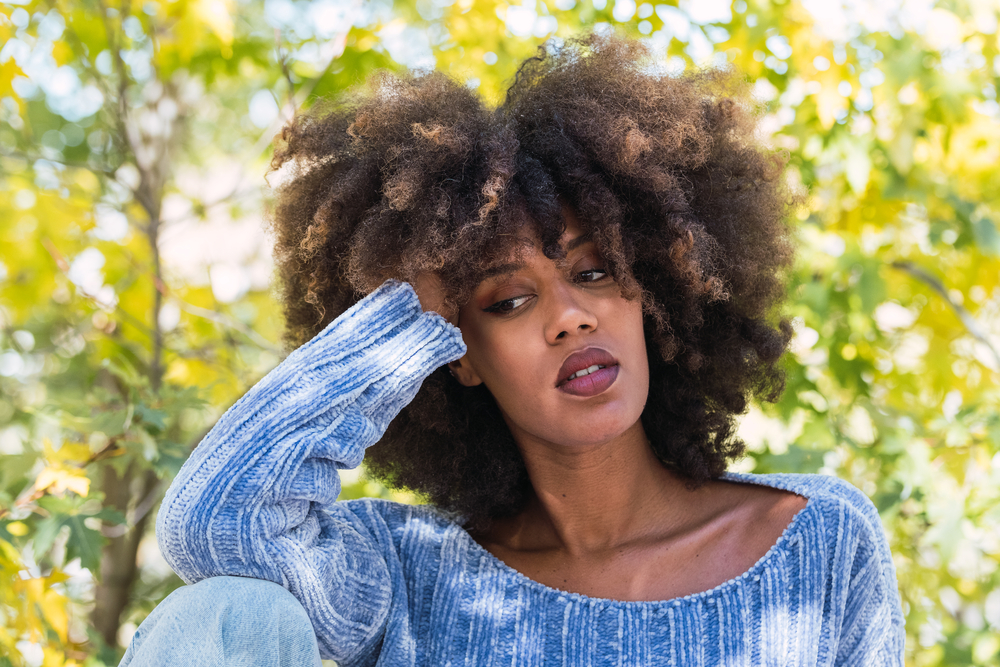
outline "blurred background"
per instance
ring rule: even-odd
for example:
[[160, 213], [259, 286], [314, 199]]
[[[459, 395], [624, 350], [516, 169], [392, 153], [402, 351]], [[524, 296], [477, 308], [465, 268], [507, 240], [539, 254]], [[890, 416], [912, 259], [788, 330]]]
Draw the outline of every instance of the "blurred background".
[[[517, 64], [544, 42], [591, 29], [618, 30], [644, 40], [671, 70], [732, 64], [747, 75], [766, 111], [761, 128], [766, 140], [790, 157], [789, 180], [808, 194], [793, 216], [802, 251], [791, 281], [790, 311], [797, 332], [787, 359], [788, 388], [780, 404], [753, 408], [740, 427], [751, 449], [738, 470], [816, 472], [841, 476], [861, 488], [878, 506], [892, 544], [907, 622], [907, 660], [910, 665], [998, 665], [1000, 660], [1000, 126], [998, 0], [680, 0], [677, 4], [608, 0], [264, 0], [27, 0], [1, 3], [0, 46], [0, 666], [114, 665], [143, 617], [180, 582], [159, 556], [152, 529], [158, 501], [184, 459], [224, 410], [282, 358], [281, 319], [271, 289], [272, 265], [262, 223], [271, 139], [294, 110], [358, 83], [374, 70], [438, 67], [496, 103]], [[350, 473], [343, 493], [417, 500]]]

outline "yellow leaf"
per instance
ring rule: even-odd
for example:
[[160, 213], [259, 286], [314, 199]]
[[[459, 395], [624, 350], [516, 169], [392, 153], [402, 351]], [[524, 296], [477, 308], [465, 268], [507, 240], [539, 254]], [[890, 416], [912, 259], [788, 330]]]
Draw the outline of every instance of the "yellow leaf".
[[197, 14], [212, 30], [230, 53], [234, 34], [232, 17], [234, 8], [232, 0], [200, 0], [197, 4], [195, 10]]
[[75, 660], [66, 660], [65, 652], [56, 648], [49, 646], [43, 647], [43, 658], [42, 667], [76, 667], [79, 663]]
[[68, 622], [68, 615], [66, 609], [67, 600], [64, 596], [49, 588], [44, 594], [38, 604], [43, 613], [43, 616], [50, 626], [57, 634], [62, 642], [67, 642]]
[[28, 531], [28, 526], [22, 522], [16, 521], [11, 523], [6, 526], [6, 530], [11, 534], [15, 536], [20, 537], [26, 535]]
[[0, 95], [7, 95], [13, 91], [12, 86], [12, 81], [15, 76], [23, 75], [22, 71], [17, 65], [12, 57], [6, 62], [0, 65]]
[[189, 384], [192, 379], [192, 374], [185, 360], [172, 360], [168, 366], [163, 380], [173, 383], [184, 385]]
[[824, 85], [816, 95], [817, 114], [823, 127], [827, 129], [831, 128], [836, 120], [837, 113], [847, 107], [847, 101], [838, 91], [835, 86], [828, 85]]
[[49, 576], [45, 577], [46, 585], [49, 586], [65, 582], [70, 578], [64, 571], [55, 568]]
[[[0, 558], [4, 559], [0, 563], [7, 569], [12, 569], [18, 572], [21, 568], [21, 562], [20, 555], [14, 546], [5, 540], [0, 540]], [[2, 562], [7, 560], [7, 564]]]
[[54, 449], [50, 440], [46, 439], [43, 442], [46, 462], [57, 464], [79, 464], [87, 462], [92, 454], [88, 443], [82, 443], [64, 442], [58, 449]]
[[72, 61], [75, 55], [72, 50], [72, 49], [65, 41], [57, 40], [53, 45], [52, 55], [58, 65], [63, 65]]
[[97, 196], [93, 194], [99, 192], [100, 186], [100, 182], [92, 171], [85, 169], [77, 169], [74, 176], [77, 185], [89, 195]]
[[63, 652], [46, 645], [43, 649], [43, 656], [42, 667], [65, 667], [64, 659], [65, 655]]
[[17, 591], [22, 594], [28, 602], [33, 602], [37, 601], [42, 597], [44, 589], [44, 580], [37, 577], [16, 582], [14, 586]]
[[39, 474], [35, 482], [36, 491], [48, 491], [53, 494], [59, 495], [67, 491], [71, 491], [83, 497], [88, 496], [90, 481], [82, 470], [69, 470], [61, 468], [46, 467]]

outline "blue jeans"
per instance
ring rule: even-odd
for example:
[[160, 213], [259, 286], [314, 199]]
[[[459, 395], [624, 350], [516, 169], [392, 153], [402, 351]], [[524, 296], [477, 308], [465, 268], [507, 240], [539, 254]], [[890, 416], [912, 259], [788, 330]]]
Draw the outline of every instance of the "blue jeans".
[[310, 620], [297, 600], [282, 587], [272, 582], [238, 577], [215, 577], [178, 589], [157, 606], [137, 630], [119, 666], [144, 667], [183, 665], [193, 667], [320, 667], [321, 662], [317, 643]]

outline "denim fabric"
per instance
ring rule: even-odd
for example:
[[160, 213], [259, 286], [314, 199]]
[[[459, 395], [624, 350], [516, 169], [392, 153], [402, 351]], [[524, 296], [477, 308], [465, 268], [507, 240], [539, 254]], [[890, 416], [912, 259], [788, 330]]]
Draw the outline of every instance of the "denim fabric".
[[301, 604], [281, 586], [267, 581], [237, 577], [216, 577], [178, 589], [165, 599], [142, 624], [135, 634], [119, 667], [319, 667], [321, 663], [316, 638], [309, 618]]
[[[390, 281], [350, 309], [279, 365], [227, 411], [190, 457], [169, 489], [156, 519], [161, 552], [186, 583], [229, 574], [267, 580], [290, 590], [310, 618], [321, 655], [342, 665], [532, 667], [550, 665], [895, 667], [903, 664], [903, 618], [891, 554], [875, 507], [861, 491], [833, 477], [814, 475], [725, 475], [732, 482], [757, 484], [796, 492], [809, 500], [770, 551], [745, 573], [710, 590], [672, 600], [637, 602], [592, 598], [544, 586], [511, 569], [477, 544], [456, 518], [430, 506], [410, 506], [372, 499], [338, 502], [339, 470], [359, 466], [366, 448], [379, 440], [391, 419], [415, 396], [425, 376], [466, 351], [459, 330], [435, 314], [424, 313], [410, 286]], [[187, 630], [164, 631], [187, 643]]]

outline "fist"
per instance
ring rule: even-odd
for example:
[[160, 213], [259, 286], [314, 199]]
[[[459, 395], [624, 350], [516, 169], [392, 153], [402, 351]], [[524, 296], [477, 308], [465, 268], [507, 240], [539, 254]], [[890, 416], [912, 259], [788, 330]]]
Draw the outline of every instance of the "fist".
[[417, 295], [421, 305], [424, 311], [437, 313], [456, 326], [459, 319], [457, 309], [446, 303], [445, 292], [440, 276], [436, 273], [430, 272], [422, 272], [413, 281], [412, 286]]

